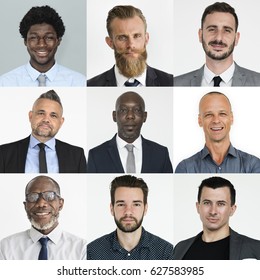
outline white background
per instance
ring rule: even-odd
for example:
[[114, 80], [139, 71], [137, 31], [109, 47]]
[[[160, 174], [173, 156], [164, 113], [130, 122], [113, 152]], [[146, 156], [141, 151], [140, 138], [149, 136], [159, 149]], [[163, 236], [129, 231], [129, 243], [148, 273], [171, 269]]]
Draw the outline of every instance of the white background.
[[125, 1], [127, 0], [99, 0], [98, 6], [96, 0], [87, 0], [87, 77], [88, 79], [100, 74], [112, 68], [115, 62], [114, 55], [114, 51], [106, 44], [105, 39], [107, 35], [106, 24], [106, 19], [109, 11], [116, 5], [132, 5], [140, 9], [143, 13], [147, 22], [147, 31], [150, 35], [150, 39], [147, 46], [148, 58], [147, 62], [150, 66], [169, 73], [173, 73], [173, 58], [172, 54], [173, 48], [173, 0], [163, 0], [163, 5], [161, 5], [159, 1], [135, 0]]
[[[177, 88], [174, 88], [174, 110], [174, 149], [173, 160], [174, 170], [180, 161], [191, 156], [201, 150], [205, 144], [204, 131], [198, 124], [199, 102], [202, 96], [212, 90], [212, 88], [190, 87], [181, 87]], [[230, 138], [232, 143], [235, 148], [254, 155], [260, 158], [260, 135], [258, 127], [259, 125], [259, 112], [260, 96], [258, 88], [254, 87], [229, 87], [227, 88], [219, 88], [218, 91], [225, 94], [229, 99], [231, 103], [234, 117], [234, 122], [231, 128]]]
[[[147, 116], [147, 121], [142, 125], [141, 133], [144, 138], [151, 140], [167, 147], [169, 151], [170, 157], [172, 160], [172, 147], [173, 139], [172, 141], [173, 127], [173, 113], [172, 88], [165, 87], [159, 88], [138, 87], [134, 89], [144, 100], [146, 106]], [[115, 109], [115, 104], [118, 97], [123, 93], [128, 91], [128, 89], [113, 87], [111, 88], [87, 88], [87, 126], [88, 130], [87, 139], [88, 150], [112, 138], [117, 132], [117, 125], [112, 118], [112, 113]]]
[[[194, 1], [188, 0], [174, 0], [174, 13], [173, 17], [174, 31], [173, 65], [174, 69], [173, 75], [176, 76], [200, 68], [205, 62], [205, 55], [201, 44], [198, 38], [198, 31], [201, 25], [201, 17], [206, 7], [217, 1], [207, 0]], [[260, 42], [258, 34], [258, 28], [260, 24], [259, 12], [260, 6], [260, 2], [253, 0], [242, 1], [236, 0], [227, 1], [232, 7], [234, 7], [238, 16], [239, 23], [238, 30], [240, 33], [240, 39], [238, 44], [234, 51], [234, 60], [241, 66], [255, 71], [260, 72], [260, 59], [259, 54]]]
[[1, 33], [1, 56], [0, 75], [12, 70], [28, 62], [29, 56], [23, 39], [19, 31], [19, 26], [22, 19], [27, 12], [34, 6], [43, 6], [48, 5], [56, 10], [56, 11], [61, 17], [65, 26], [65, 33], [56, 54], [56, 58], [58, 63], [73, 70], [86, 75], [86, 0], [67, 1], [61, 0], [28, 0], [24, 1], [14, 0], [9, 0], [7, 1], [1, 1], [0, 19]]

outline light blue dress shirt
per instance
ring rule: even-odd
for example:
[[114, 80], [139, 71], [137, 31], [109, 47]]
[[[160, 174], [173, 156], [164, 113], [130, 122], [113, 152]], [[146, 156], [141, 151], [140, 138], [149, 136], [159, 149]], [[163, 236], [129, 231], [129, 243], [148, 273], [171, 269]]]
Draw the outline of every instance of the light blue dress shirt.
[[46, 86], [49, 87], [75, 87], [79, 86], [84, 87], [86, 86], [86, 77], [80, 73], [69, 69], [56, 63], [54, 65], [50, 70], [45, 73], [41, 73], [34, 69], [29, 62], [28, 63], [0, 76], [0, 87], [20, 86], [25, 87], [38, 87], [38, 81], [37, 79], [40, 74], [45, 74], [47, 78], [46, 81]]
[[[26, 159], [25, 169], [25, 173], [39, 173], [39, 153], [40, 147], [39, 149], [38, 143], [41, 143], [35, 137], [31, 135]], [[45, 143], [46, 147], [45, 147], [47, 166], [48, 173], [59, 173], [59, 167], [58, 160], [56, 152], [56, 147], [55, 149], [56, 142], [55, 138], [53, 138], [46, 142]]]

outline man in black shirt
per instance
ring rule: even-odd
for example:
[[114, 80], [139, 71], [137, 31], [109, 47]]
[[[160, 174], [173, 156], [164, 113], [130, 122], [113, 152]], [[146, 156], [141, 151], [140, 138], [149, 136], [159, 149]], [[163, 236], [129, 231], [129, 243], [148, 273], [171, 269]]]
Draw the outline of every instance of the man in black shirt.
[[240, 260], [248, 258], [260, 259], [260, 241], [247, 237], [236, 232], [229, 227], [229, 217], [233, 215], [236, 210], [235, 198], [236, 194], [234, 187], [230, 181], [221, 177], [212, 177], [202, 181], [199, 187], [198, 196], [198, 200], [196, 204], [197, 210], [203, 225], [203, 231], [196, 236], [180, 242], [175, 246], [173, 259], [200, 260]]
[[87, 245], [87, 259], [94, 260], [159, 260], [172, 259], [173, 245], [157, 236], [146, 231], [142, 226], [143, 218], [147, 211], [148, 205], [147, 206], [148, 186], [142, 179], [129, 175], [123, 175], [125, 176], [116, 177], [111, 183], [111, 187], [110, 191], [111, 199], [110, 209], [116, 223], [117, 229], [111, 233], [103, 236], [93, 241]]

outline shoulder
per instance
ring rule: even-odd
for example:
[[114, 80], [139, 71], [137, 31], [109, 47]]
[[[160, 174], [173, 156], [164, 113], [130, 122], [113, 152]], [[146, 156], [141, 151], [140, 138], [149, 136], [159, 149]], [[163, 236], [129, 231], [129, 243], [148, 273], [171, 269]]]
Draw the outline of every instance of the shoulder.
[[24, 144], [28, 143], [29, 145], [29, 137], [25, 137], [27, 138], [22, 139], [12, 142], [7, 143], [0, 145], [0, 148], [3, 150], [11, 148], [11, 149], [15, 147], [17, 147], [20, 145], [18, 144], [26, 143]]
[[15, 243], [18, 244], [21, 240], [23, 243], [25, 238], [30, 239], [29, 232], [29, 230], [26, 230], [21, 232], [15, 233], [4, 238], [0, 241], [1, 245], [6, 245]]
[[150, 147], [160, 150], [168, 150], [168, 148], [158, 143], [151, 140], [145, 139], [147, 138], [142, 137], [142, 144], [147, 146]]
[[201, 68], [188, 72], [178, 76], [174, 77], [174, 86], [190, 86], [190, 80], [195, 78], [199, 76], [202, 76], [203, 70], [203, 65]]
[[86, 86], [86, 76], [78, 72], [64, 66], [57, 63], [58, 75], [62, 77], [63, 80], [66, 80], [70, 86]]
[[57, 139], [55, 139], [56, 141], [56, 145], [57, 147], [66, 148], [67, 151], [83, 151], [83, 148], [81, 147], [70, 144]]
[[144, 233], [146, 241], [147, 241], [151, 244], [153, 244], [153, 246], [160, 247], [169, 247], [173, 248], [173, 245], [169, 242], [158, 236], [147, 231], [144, 231]]
[[115, 84], [116, 83], [115, 79], [114, 68], [113, 66], [112, 68], [92, 78], [87, 80], [87, 86], [107, 86], [107, 80], [114, 80]]
[[111, 140], [108, 140], [102, 143], [101, 144], [94, 147], [89, 150], [89, 152], [92, 152], [90, 153], [95, 152], [93, 153], [97, 152], [102, 151], [105, 149], [107, 149], [107, 147], [113, 144], [114, 142], [116, 146], [116, 142], [113, 141], [113, 139], [109, 139]]
[[[152, 67], [151, 66], [147, 66], [147, 80], [151, 79], [156, 78], [156, 79], [159, 83], [160, 86], [173, 86], [173, 75], [169, 73], [163, 71]], [[148, 86], [149, 86], [149, 82], [147, 81], [148, 82]]]
[[235, 63], [235, 71], [238, 72], [245, 73], [246, 75], [250, 75], [260, 77], [260, 73], [252, 70], [250, 70], [246, 68], [242, 67]]
[[191, 173], [195, 172], [195, 166], [197, 166], [198, 162], [202, 161], [201, 160], [201, 155], [202, 151], [199, 151], [191, 156], [179, 162], [176, 168], [175, 173]]

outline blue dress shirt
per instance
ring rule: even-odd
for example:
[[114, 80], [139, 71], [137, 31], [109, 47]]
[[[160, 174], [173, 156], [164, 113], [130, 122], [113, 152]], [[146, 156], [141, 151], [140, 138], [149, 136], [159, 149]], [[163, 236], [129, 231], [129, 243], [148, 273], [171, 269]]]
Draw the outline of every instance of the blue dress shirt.
[[182, 161], [178, 164], [176, 168], [175, 173], [260, 173], [260, 159], [250, 154], [241, 151], [236, 149], [230, 144], [229, 150], [222, 163], [219, 166], [212, 158], [207, 147], [206, 146], [199, 152], [189, 158]]
[[117, 230], [111, 233], [103, 236], [93, 241], [87, 245], [87, 259], [92, 260], [161, 260], [172, 259], [173, 253], [173, 245], [157, 236], [154, 235], [146, 231], [142, 227], [142, 232], [140, 240], [137, 246], [129, 252], [122, 247], [119, 243], [117, 236]]
[[[41, 143], [35, 137], [31, 135], [26, 159], [25, 169], [25, 173], [39, 173], [39, 153], [40, 147], [39, 149], [38, 143]], [[58, 160], [55, 147], [56, 143], [55, 137], [49, 140], [49, 141], [45, 142], [45, 147], [47, 166], [48, 173], [59, 173], [59, 167]]]
[[[47, 76], [46, 83], [46, 87], [54, 87], [52, 86], [59, 87], [75, 87], [79, 86], [84, 87], [86, 86], [86, 77], [82, 74], [60, 65], [55, 63], [51, 69], [45, 73], [43, 73]], [[37, 78], [41, 73], [34, 69], [29, 62], [28, 63], [0, 76], [0, 87], [10, 87], [14, 86], [33, 87], [38, 87], [38, 82]]]

